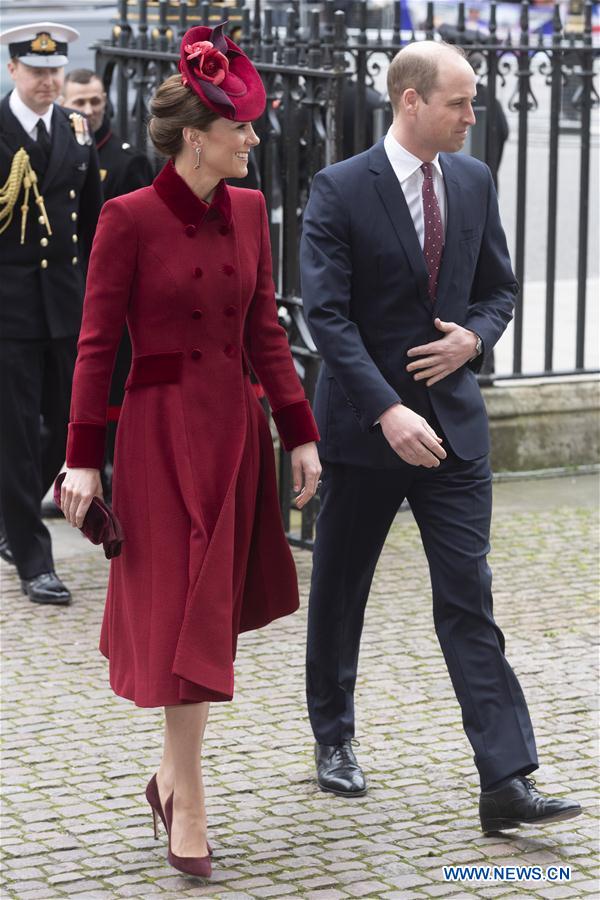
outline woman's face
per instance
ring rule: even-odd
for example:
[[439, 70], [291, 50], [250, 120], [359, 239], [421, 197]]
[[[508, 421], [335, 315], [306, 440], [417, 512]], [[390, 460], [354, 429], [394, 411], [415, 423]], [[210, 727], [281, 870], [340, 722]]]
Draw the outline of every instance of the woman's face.
[[207, 131], [198, 133], [198, 141], [202, 149], [200, 164], [206, 175], [210, 173], [219, 178], [244, 178], [248, 173], [248, 158], [250, 150], [260, 142], [250, 122], [243, 123], [229, 120], [221, 117], [213, 122]]

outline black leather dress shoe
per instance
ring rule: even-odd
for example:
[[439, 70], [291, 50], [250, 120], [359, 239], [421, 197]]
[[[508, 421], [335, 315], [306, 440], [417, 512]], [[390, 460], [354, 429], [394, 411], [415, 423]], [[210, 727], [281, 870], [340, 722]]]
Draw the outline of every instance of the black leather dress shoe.
[[13, 554], [8, 543], [8, 541], [4, 532], [0, 531], [0, 558], [1, 558], [8, 563], [14, 565], [15, 563]]
[[31, 579], [21, 581], [22, 592], [30, 597], [30, 601], [42, 604], [67, 605], [71, 602], [71, 594], [54, 572], [47, 572], [39, 575]]
[[340, 796], [361, 796], [365, 794], [367, 789], [365, 777], [355, 757], [350, 739], [337, 745], [327, 745], [316, 743], [315, 748], [315, 756], [317, 771], [317, 781], [321, 790], [333, 793]]
[[579, 815], [582, 811], [580, 804], [575, 801], [544, 797], [538, 792], [533, 779], [522, 776], [515, 776], [503, 787], [481, 793], [479, 808], [482, 832], [491, 833], [506, 829], [517, 827], [521, 824], [541, 824], [566, 820]]

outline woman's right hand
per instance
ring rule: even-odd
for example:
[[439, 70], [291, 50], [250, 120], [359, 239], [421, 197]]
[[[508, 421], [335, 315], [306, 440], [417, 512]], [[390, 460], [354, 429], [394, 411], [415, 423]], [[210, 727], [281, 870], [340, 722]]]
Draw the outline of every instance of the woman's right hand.
[[66, 470], [66, 475], [61, 487], [61, 508], [66, 519], [73, 527], [81, 528], [88, 509], [94, 497], [102, 498], [102, 488], [99, 470], [90, 468], [72, 468]]

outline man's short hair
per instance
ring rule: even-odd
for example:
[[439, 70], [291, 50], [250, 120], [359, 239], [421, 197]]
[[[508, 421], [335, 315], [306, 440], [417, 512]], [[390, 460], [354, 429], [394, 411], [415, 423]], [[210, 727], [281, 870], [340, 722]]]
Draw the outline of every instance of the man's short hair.
[[89, 84], [93, 79], [97, 79], [102, 83], [101, 77], [95, 71], [85, 68], [78, 68], [67, 73], [64, 79], [65, 83]]
[[[438, 88], [439, 58], [438, 54], [403, 52], [404, 48], [393, 59], [388, 69], [387, 78], [387, 85], [388, 93], [393, 109], [397, 109], [404, 91], [410, 88], [414, 89], [423, 99], [427, 103], [432, 92]], [[445, 42], [439, 42], [439, 47], [445, 47], [462, 58], [466, 58], [466, 54], [462, 48]]]

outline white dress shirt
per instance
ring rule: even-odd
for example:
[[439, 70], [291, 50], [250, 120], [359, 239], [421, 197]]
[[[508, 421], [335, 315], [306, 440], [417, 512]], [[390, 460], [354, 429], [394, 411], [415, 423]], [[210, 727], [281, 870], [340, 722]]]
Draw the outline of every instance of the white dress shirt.
[[[423, 161], [412, 154], [401, 145], [392, 134], [390, 128], [384, 140], [384, 149], [402, 188], [417, 234], [422, 249], [424, 245], [424, 221], [422, 197], [422, 189], [424, 177], [421, 167]], [[446, 195], [442, 171], [438, 154], [432, 161], [433, 183], [440, 210], [442, 224], [445, 232], [446, 226]]]
[[34, 140], [37, 140], [37, 124], [40, 118], [43, 120], [49, 135], [51, 135], [51, 124], [53, 112], [53, 104], [51, 104], [46, 112], [42, 115], [37, 114], [26, 105], [19, 95], [16, 89], [13, 89], [9, 97], [9, 106], [12, 112], [28, 135]]

